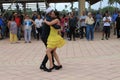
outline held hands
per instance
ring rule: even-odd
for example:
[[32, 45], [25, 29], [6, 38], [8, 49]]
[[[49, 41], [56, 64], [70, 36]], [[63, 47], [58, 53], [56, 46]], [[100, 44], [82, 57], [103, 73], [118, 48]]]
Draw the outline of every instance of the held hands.
[[108, 20], [107, 18], [105, 22], [110, 22], [109, 18]]
[[80, 22], [84, 22], [85, 20], [86, 19], [81, 19]]
[[46, 18], [43, 22], [43, 23], [47, 23]]

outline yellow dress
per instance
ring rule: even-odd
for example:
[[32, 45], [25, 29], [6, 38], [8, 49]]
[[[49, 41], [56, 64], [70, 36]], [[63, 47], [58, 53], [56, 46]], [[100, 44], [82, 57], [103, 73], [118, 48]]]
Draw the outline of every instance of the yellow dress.
[[56, 48], [60, 48], [61, 47], [65, 44], [65, 40], [58, 34], [58, 30], [54, 28], [51, 26], [50, 27], [50, 33], [47, 40], [47, 48], [52, 48], [52, 49]]

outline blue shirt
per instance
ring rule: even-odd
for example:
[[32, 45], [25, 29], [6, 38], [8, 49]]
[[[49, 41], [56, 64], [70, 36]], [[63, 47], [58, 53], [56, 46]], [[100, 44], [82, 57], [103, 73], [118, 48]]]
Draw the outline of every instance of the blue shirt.
[[99, 14], [97, 14], [96, 16], [96, 20], [98, 23], [101, 19], [103, 17]]
[[115, 13], [112, 15], [112, 21], [115, 22], [118, 15], [119, 14]]
[[0, 18], [0, 26], [4, 26], [4, 22], [2, 18]]

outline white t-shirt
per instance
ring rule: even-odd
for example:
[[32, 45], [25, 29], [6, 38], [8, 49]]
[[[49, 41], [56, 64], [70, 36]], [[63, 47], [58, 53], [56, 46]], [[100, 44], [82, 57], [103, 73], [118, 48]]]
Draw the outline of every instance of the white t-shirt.
[[43, 19], [36, 19], [35, 22], [37, 28], [40, 28], [42, 25]]
[[[110, 15], [109, 17], [104, 17], [103, 19], [104, 26], [110, 26], [111, 20], [111, 19]], [[110, 20], [110, 22], [104, 22], [104, 21], [108, 20], [106, 19]]]
[[85, 15], [83, 16], [82, 17], [81, 15], [80, 20], [84, 20], [82, 21], [81, 22], [81, 26], [86, 26], [85, 21], [85, 19], [88, 17]]

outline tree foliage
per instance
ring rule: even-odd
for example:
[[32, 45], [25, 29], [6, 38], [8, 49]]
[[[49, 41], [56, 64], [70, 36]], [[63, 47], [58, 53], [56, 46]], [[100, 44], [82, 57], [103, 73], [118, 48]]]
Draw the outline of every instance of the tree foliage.
[[115, 2], [120, 3], [120, 0], [109, 0], [108, 3], [110, 4], [114, 4]]
[[109, 13], [113, 13], [116, 9], [116, 7], [108, 6], [106, 7], [105, 7], [102, 9], [101, 10], [102, 13], [105, 13], [107, 10]]

